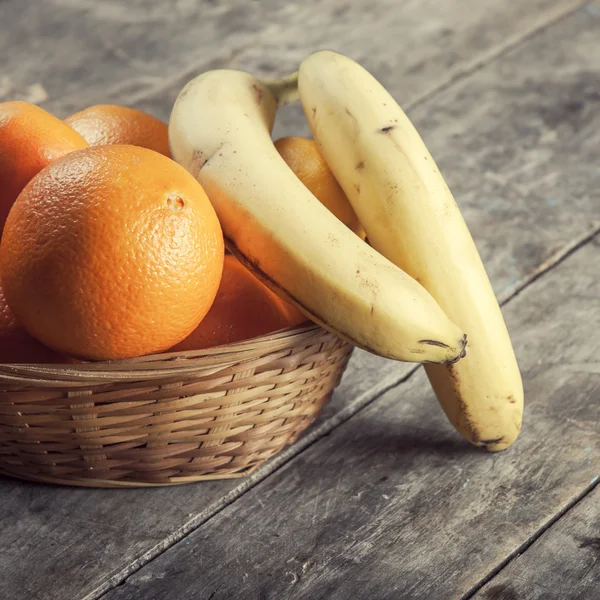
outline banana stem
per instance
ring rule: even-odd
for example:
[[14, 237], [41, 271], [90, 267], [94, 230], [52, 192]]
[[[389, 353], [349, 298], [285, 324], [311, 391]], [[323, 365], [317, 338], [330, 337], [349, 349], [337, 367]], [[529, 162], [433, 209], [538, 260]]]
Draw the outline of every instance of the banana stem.
[[278, 109], [299, 99], [298, 84], [298, 71], [297, 71], [288, 76], [278, 80], [273, 80], [261, 81], [270, 91], [276, 100]]

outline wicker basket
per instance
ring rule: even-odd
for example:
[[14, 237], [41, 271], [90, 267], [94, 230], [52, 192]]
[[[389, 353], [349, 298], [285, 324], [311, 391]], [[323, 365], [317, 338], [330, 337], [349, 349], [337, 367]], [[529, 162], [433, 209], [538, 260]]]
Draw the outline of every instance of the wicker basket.
[[241, 343], [200, 351], [163, 354], [130, 360], [62, 366], [0, 365], [0, 474], [51, 483], [101, 487], [123, 487], [179, 484], [202, 480], [244, 476], [295, 439], [309, 425], [332, 394], [346, 366], [352, 347], [318, 326], [307, 324]]

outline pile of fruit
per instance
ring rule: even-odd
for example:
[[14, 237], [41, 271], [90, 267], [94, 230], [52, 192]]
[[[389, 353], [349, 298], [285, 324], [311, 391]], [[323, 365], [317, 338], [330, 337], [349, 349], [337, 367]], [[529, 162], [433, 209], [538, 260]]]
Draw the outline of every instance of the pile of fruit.
[[[141, 111], [110, 105], [92, 106], [61, 121], [38, 107], [22, 102], [0, 103], [0, 362], [60, 362], [127, 358], [172, 350], [195, 350], [247, 339], [311, 319], [357, 346], [390, 359], [422, 363], [450, 422], [471, 442], [491, 450], [503, 450], [515, 441], [521, 425], [523, 393], [519, 371], [502, 315], [473, 241], [452, 196], [421, 138], [397, 103], [367, 71], [348, 58], [332, 52], [318, 52], [304, 59], [297, 74], [278, 81], [262, 81], [242, 71], [220, 70], [201, 74], [180, 91], [168, 125]], [[278, 108], [299, 98], [315, 140], [293, 137], [272, 141], [271, 131]]]
[[[142, 111], [111, 105], [94, 106], [71, 116], [63, 122], [38, 107], [24, 102], [0, 103], [1, 189], [2, 276], [6, 293], [0, 285], [0, 362], [59, 362], [127, 358], [168, 350], [194, 350], [240, 341], [306, 321], [306, 316], [266, 287], [232, 255], [224, 256], [223, 237], [218, 218], [200, 184], [169, 157], [167, 125]], [[278, 140], [287, 159], [297, 165], [307, 185], [320, 186], [320, 191], [331, 203], [346, 199], [311, 139], [287, 138]]]

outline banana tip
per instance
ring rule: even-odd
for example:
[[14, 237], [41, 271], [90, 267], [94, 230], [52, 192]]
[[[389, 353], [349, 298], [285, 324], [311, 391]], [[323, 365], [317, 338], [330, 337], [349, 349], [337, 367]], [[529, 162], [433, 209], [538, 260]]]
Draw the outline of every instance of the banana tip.
[[454, 364], [466, 356], [467, 350], [466, 351], [467, 345], [467, 336], [465, 333], [460, 343], [460, 351], [458, 355], [444, 362], [444, 364], [449, 365]]

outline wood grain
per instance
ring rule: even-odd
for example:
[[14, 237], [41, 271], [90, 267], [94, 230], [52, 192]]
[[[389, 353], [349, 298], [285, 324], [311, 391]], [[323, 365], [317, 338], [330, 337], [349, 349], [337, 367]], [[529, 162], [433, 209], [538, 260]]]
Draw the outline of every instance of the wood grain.
[[[506, 56], [447, 88], [438, 98], [422, 102], [420, 98], [491, 58], [577, 4], [571, 1], [529, 0], [513, 6], [496, 0], [462, 3], [464, 12], [455, 10], [455, 2], [406, 2], [401, 5], [386, 3], [324, 3], [321, 18], [313, 3], [293, 3], [264, 19], [270, 3], [249, 8], [203, 3], [201, 16], [189, 16], [193, 2], [181, 2], [165, 16], [165, 9], [147, 1], [98, 3], [85, 0], [33, 4], [10, 0], [0, 4], [4, 66], [0, 98], [48, 94], [43, 104], [62, 115], [92, 102], [128, 102], [165, 116], [179, 84], [192, 73], [213, 66], [249, 66], [261, 73], [286, 72], [298, 57], [285, 58], [299, 42], [289, 35], [284, 52], [265, 45], [263, 58], [257, 50], [281, 26], [281, 44], [292, 29], [308, 39], [299, 54], [327, 42], [330, 27], [325, 17], [335, 20], [336, 36], [342, 40], [337, 48], [364, 61], [403, 103], [420, 102], [411, 113], [455, 190], [479, 244], [488, 244], [484, 258], [497, 290], [507, 294], [553, 260], [552, 255], [588, 233], [596, 216], [598, 135], [600, 115], [598, 104], [589, 93], [584, 102], [585, 119], [572, 128], [567, 119], [555, 118], [556, 138], [536, 116], [535, 98], [556, 68], [583, 82], [583, 73], [597, 73], [593, 53], [599, 51], [595, 17], [580, 11]], [[74, 490], [0, 480], [0, 598], [54, 599], [95, 597], [225, 507], [266, 475], [260, 473], [244, 482], [215, 482], [186, 488], [118, 491]], [[534, 194], [512, 194], [510, 180], [491, 180], [478, 154], [500, 139], [503, 150], [493, 164], [493, 173], [502, 173], [504, 161], [518, 161], [518, 154], [527, 150], [526, 159], [557, 178], [569, 176], [563, 165], [567, 153], [578, 151], [578, 198], [563, 184], [552, 190], [551, 220], [547, 219], [548, 203]], [[347, 418], [406, 376], [411, 368], [357, 352], [347, 375], [325, 415], [335, 427], [341, 408]], [[546, 108], [559, 114], [565, 96], [544, 98]], [[523, 169], [521, 185], [532, 188], [538, 173]], [[470, 451], [448, 431], [449, 450]], [[540, 139], [546, 139], [542, 159], [528, 147]], [[358, 35], [357, 17], [369, 20], [369, 34]], [[482, 104], [479, 96], [491, 85], [494, 93]], [[394, 27], [403, 22], [409, 23], [400, 36]], [[430, 410], [440, 418], [438, 407], [431, 402]], [[290, 114], [290, 123], [298, 124], [297, 115]], [[521, 148], [519, 133], [528, 140]], [[529, 102], [521, 102], [524, 89]], [[446, 53], [449, 63], [439, 62]], [[301, 478], [302, 461], [296, 467]]]
[[473, 600], [597, 600], [600, 593], [600, 488], [597, 484], [595, 489], [573, 508], [555, 525], [544, 533], [527, 551], [516, 558], [478, 593], [473, 596]]
[[[0, 99], [17, 96], [35, 99], [62, 117], [89, 104], [112, 102], [129, 104], [149, 95], [161, 99], [171, 84], [213, 67], [250, 68], [264, 75], [286, 74], [296, 69], [300, 60], [309, 52], [326, 47], [355, 56], [387, 80], [400, 84], [402, 102], [411, 102], [480, 62], [485, 61], [531, 32], [582, 4], [582, 0], [527, 0], [508, 7], [497, 0], [462, 0], [458, 9], [454, 1], [418, 0], [380, 0], [374, 1], [325, 0], [244, 2], [235, 0], [225, 2], [185, 0], [163, 3], [146, 0], [113, 0], [104, 3], [93, 0], [49, 0], [43, 3], [11, 0], [0, 5], [0, 23], [4, 24], [0, 47], [3, 58]], [[171, 102], [158, 102], [156, 115], [167, 119]]]
[[174, 596], [194, 600], [241, 598], [336, 600], [458, 598], [472, 587], [600, 475], [600, 440], [598, 434], [600, 385], [597, 357], [600, 347], [600, 281], [596, 275], [600, 255], [600, 239], [596, 238], [517, 296], [505, 310], [523, 372], [527, 401], [524, 431], [516, 445], [506, 453], [484, 454], [461, 443], [440, 414], [422, 373], [388, 393], [292, 461], [105, 596], [105, 600], [163, 600]]

